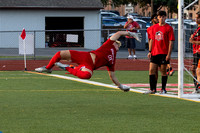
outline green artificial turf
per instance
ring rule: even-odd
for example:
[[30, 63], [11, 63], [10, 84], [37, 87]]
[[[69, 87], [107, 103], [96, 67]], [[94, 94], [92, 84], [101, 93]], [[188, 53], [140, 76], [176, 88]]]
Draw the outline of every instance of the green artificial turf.
[[[132, 92], [126, 93], [115, 89], [97, 86], [74, 81], [41, 75], [24, 72], [14, 71], [10, 72], [0, 72], [0, 131], [4, 133], [84, 133], [196, 133], [200, 132], [198, 115], [200, 112], [200, 105], [199, 103], [172, 98], [167, 98], [151, 95], [145, 95]], [[116, 75], [122, 83], [148, 83], [148, 72], [144, 71], [117, 71]], [[95, 81], [112, 84], [106, 71], [96, 71], [90, 80]], [[64, 74], [62, 71], [55, 71], [54, 74]], [[169, 82], [177, 82], [173, 80]]]

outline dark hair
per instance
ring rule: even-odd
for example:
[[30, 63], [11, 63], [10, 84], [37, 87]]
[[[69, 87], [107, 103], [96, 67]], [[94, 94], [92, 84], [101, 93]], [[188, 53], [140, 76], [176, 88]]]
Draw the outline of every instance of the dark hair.
[[158, 14], [153, 14], [151, 17], [151, 20], [155, 19], [153, 18], [158, 16], [156, 15]]
[[160, 11], [156, 14], [159, 16], [167, 16], [166, 12], [164, 11]]

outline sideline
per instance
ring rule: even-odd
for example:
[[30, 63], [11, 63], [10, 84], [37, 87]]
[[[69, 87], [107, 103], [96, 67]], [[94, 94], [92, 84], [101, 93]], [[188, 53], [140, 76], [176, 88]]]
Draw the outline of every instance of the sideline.
[[[111, 88], [119, 90], [119, 88], [117, 86], [113, 85], [106, 84], [94, 81], [92, 81], [76, 78], [71, 77], [55, 74], [50, 74], [40, 73], [29, 71], [25, 71], [25, 72], [34, 74], [38, 74], [48, 76], [55, 77], [63, 79], [75, 81], [83, 83], [91, 84], [92, 85], [101, 86], [109, 88]], [[163, 94], [155, 93], [157, 94], [147, 94], [150, 95], [158, 96], [162, 97], [173, 98], [189, 101], [196, 102], [200, 103], [200, 99], [194, 99], [182, 98], [178, 98], [178, 96], [177, 95]], [[136, 89], [132, 89], [131, 87], [130, 91], [132, 92], [139, 93], [143, 94], [145, 91]]]

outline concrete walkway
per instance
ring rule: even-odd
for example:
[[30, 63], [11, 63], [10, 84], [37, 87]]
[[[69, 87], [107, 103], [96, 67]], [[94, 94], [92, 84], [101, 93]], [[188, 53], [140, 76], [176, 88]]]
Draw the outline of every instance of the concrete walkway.
[[[35, 54], [36, 58], [38, 56], [44, 56], [51, 57], [57, 52], [61, 50], [65, 50], [67, 49], [71, 50], [86, 51], [91, 51], [91, 49], [79, 48], [37, 48], [39, 49], [35, 49]], [[0, 56], [19, 56], [18, 52], [18, 48], [1, 48], [0, 51]], [[119, 50], [117, 54], [117, 58], [127, 58], [128, 56], [128, 52], [126, 48], [123, 48]], [[148, 50], [146, 50], [140, 51], [136, 50], [136, 54], [139, 60], [140, 59], [147, 58]], [[172, 52], [172, 58], [177, 58], [178, 56], [178, 52]], [[185, 53], [185, 57], [191, 57], [193, 56], [192, 53]]]

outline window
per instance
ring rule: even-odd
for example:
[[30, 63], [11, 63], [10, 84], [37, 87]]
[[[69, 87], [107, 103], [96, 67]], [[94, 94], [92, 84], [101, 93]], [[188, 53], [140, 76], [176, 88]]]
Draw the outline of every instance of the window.
[[[52, 30], [50, 31], [46, 31], [45, 35], [46, 37], [45, 41], [48, 46], [51, 47], [84, 47], [84, 38], [83, 36], [84, 32], [80, 29], [84, 29], [84, 18], [82, 17], [46, 17], [45, 20], [45, 30]], [[77, 43], [71, 42], [67, 42], [67, 35], [70, 35], [68, 34], [73, 35], [78, 35], [78, 41]], [[73, 30], [76, 29], [77, 29], [77, 31]], [[61, 30], [63, 31], [58, 31]], [[74, 31], [69, 31], [72, 30]]]

